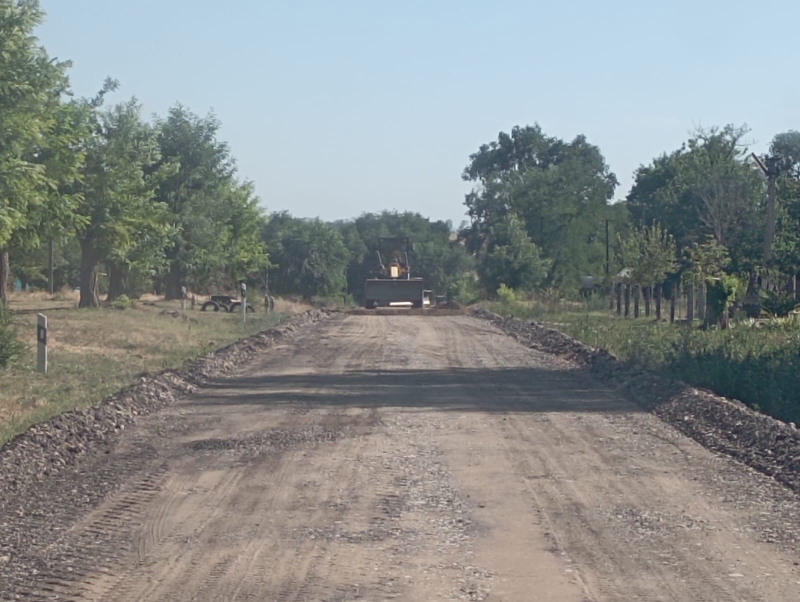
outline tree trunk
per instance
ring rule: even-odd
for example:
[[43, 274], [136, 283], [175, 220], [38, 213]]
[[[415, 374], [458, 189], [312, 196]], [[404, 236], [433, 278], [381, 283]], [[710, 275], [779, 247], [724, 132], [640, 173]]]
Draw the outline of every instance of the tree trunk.
[[648, 286], [644, 288], [645, 314], [646, 317], [650, 317], [651, 313], [651, 306], [653, 286]]
[[616, 308], [616, 312], [618, 316], [622, 316], [622, 285], [619, 283], [615, 284]]
[[634, 285], [634, 319], [638, 319], [640, 314], [640, 303], [641, 289], [640, 285]]
[[48, 287], [50, 295], [54, 294], [54, 241], [52, 237], [49, 239], [48, 250]]
[[687, 321], [690, 325], [693, 323], [694, 319], [695, 302], [694, 295], [694, 283], [689, 283], [687, 290]]
[[719, 315], [713, 305], [708, 305], [703, 320], [703, 328], [706, 329], [712, 326], [716, 325], [722, 328], [727, 328], [727, 322], [726, 315]]
[[777, 183], [777, 172], [773, 171], [774, 167], [771, 166], [770, 171], [773, 172], [768, 175], [767, 213], [767, 220], [764, 243], [763, 258], [763, 264], [767, 264], [771, 258], [772, 254], [772, 247], [775, 236], [775, 226]]
[[174, 266], [172, 266], [169, 273], [167, 274], [165, 292], [165, 300], [176, 300], [181, 298], [181, 290], [184, 285], [184, 279], [182, 273]]
[[655, 302], [656, 320], [660, 322], [662, 318], [662, 285], [658, 283], [655, 287]]
[[113, 265], [108, 265], [109, 275], [109, 288], [106, 300], [110, 302], [122, 295], [127, 293], [126, 288], [126, 281], [124, 269]]
[[630, 315], [630, 285], [626, 284], [624, 286], [624, 315], [627, 319]]
[[679, 283], [675, 282], [672, 287], [670, 299], [670, 323], [673, 324], [675, 323], [676, 311], [676, 303], [679, 298], [680, 292]]
[[99, 292], [98, 287], [98, 273], [99, 263], [93, 248], [91, 239], [83, 239], [81, 242], [81, 274], [80, 295], [79, 308], [95, 308], [100, 306]]
[[707, 301], [707, 297], [706, 288], [704, 284], [700, 284], [698, 288], [697, 303], [698, 301], [698, 317], [700, 321], [705, 321], [706, 313]]
[[0, 305], [7, 306], [8, 302], [7, 294], [9, 285], [10, 273], [9, 253], [7, 249], [0, 249]]
[[748, 282], [748, 287], [742, 304], [748, 318], [759, 318], [761, 309], [760, 303], [758, 278], [755, 273], [751, 273]]

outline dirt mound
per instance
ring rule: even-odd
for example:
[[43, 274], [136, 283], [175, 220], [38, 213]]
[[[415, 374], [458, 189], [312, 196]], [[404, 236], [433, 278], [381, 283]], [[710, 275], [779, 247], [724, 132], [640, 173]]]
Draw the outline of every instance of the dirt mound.
[[146, 415], [193, 391], [209, 379], [223, 375], [261, 351], [270, 347], [278, 340], [305, 326], [329, 317], [334, 312], [316, 309], [292, 317], [273, 328], [233, 343], [187, 365], [183, 371], [172, 370], [141, 376], [136, 383], [94, 407], [70, 411], [33, 426], [0, 448], [0, 485], [3, 495], [10, 495], [46, 476], [56, 474], [77, 463], [79, 458], [89, 451], [109, 446], [118, 433], [134, 423], [138, 416]]
[[618, 388], [630, 398], [708, 449], [727, 454], [787, 485], [794, 490], [800, 491], [800, 433], [794, 427], [754, 411], [741, 402], [724, 398], [711, 392], [698, 389], [619, 360], [608, 351], [588, 346], [560, 332], [537, 323], [498, 315], [478, 307], [471, 312], [474, 316], [487, 320], [528, 347], [569, 358], [587, 367], [598, 378]]

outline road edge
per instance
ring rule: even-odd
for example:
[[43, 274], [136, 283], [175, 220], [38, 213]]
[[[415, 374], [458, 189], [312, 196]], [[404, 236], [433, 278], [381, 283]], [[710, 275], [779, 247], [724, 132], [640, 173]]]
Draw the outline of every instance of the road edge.
[[607, 350], [589, 346], [555, 329], [549, 328], [540, 323], [502, 316], [481, 308], [474, 308], [469, 311], [472, 316], [489, 322], [527, 347], [570, 359], [587, 369], [597, 378], [622, 393], [629, 399], [657, 416], [707, 449], [733, 457], [750, 467], [775, 479], [795, 491], [800, 491], [800, 434], [795, 427], [755, 411], [744, 404], [660, 375], [619, 359]]
[[226, 345], [196, 360], [187, 362], [183, 368], [143, 374], [132, 384], [93, 406], [71, 410], [31, 426], [0, 446], [0, 484], [6, 494], [21, 490], [29, 485], [74, 466], [89, 452], [111, 446], [119, 433], [136, 422], [137, 417], [150, 414], [195, 391], [209, 380], [223, 376], [298, 330], [326, 319], [339, 312], [329, 309], [314, 309], [287, 318], [274, 327]]

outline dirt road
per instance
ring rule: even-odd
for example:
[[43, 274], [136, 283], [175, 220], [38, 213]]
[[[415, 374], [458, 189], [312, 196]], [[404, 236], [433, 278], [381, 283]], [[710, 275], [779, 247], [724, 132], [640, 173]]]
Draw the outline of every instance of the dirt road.
[[[568, 602], [633, 601], [797, 601], [800, 597], [800, 507], [795, 496], [761, 475], [707, 451], [559, 359], [528, 350], [485, 323], [466, 317], [340, 316], [302, 331], [235, 375], [162, 412], [142, 420], [108, 455], [95, 459], [53, 493], [52, 507], [40, 518], [50, 526], [46, 537], [21, 534], [20, 555], [5, 560], [6, 585], [0, 584], [0, 599], [128, 601], [221, 601], [472, 600]], [[95, 489], [110, 491], [100, 505], [85, 513]]]

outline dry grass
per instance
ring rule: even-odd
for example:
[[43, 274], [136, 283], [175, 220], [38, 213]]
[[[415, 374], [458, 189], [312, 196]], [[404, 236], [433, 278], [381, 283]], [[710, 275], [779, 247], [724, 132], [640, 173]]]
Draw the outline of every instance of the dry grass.
[[[185, 360], [196, 357], [235, 340], [270, 327], [289, 311], [278, 311], [267, 315], [259, 305], [255, 314], [251, 314], [246, 325], [242, 325], [240, 315], [186, 310], [178, 319], [162, 312], [180, 310], [180, 302], [166, 302], [153, 297], [141, 300], [130, 309], [122, 311], [113, 309], [77, 310], [77, 297], [70, 293], [59, 293], [55, 296], [39, 293], [14, 293], [10, 299], [10, 308], [15, 311], [18, 330], [28, 349], [23, 360], [9, 370], [0, 372], [0, 444], [32, 424], [71, 409], [92, 405], [131, 383], [138, 374], [180, 366]], [[50, 371], [46, 376], [35, 372], [36, 313], [45, 313], [49, 321], [49, 349]]]

